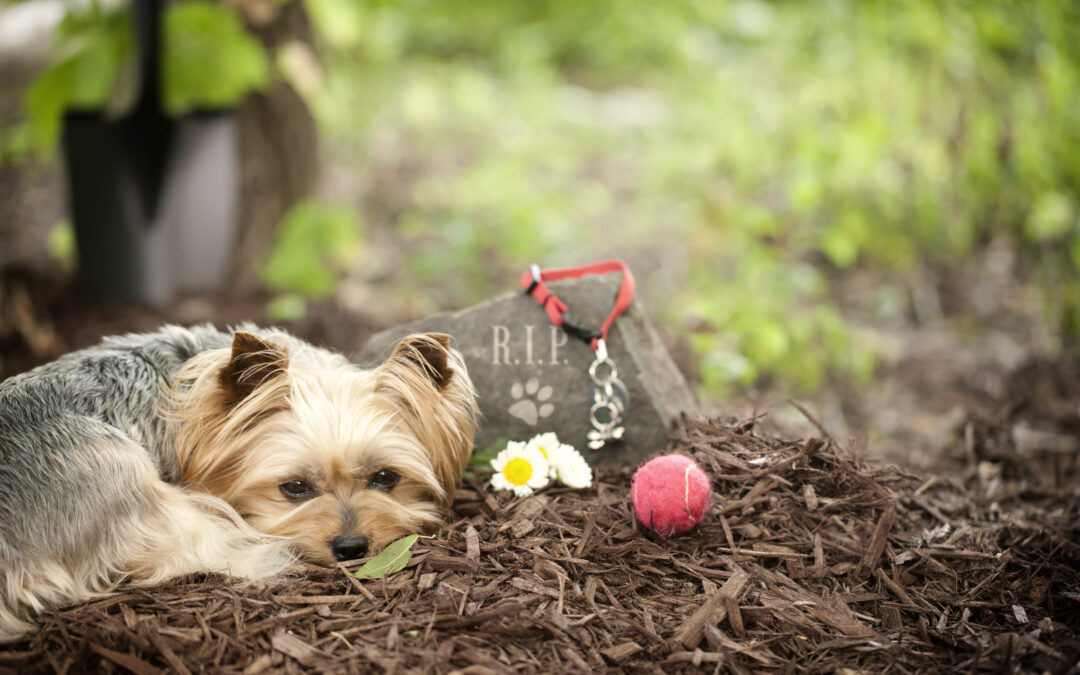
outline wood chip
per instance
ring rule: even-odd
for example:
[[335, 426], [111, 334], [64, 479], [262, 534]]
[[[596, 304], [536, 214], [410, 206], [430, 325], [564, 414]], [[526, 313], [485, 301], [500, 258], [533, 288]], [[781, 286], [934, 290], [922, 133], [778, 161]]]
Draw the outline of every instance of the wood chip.
[[742, 638], [746, 635], [738, 600], [729, 596], [722, 596], [729, 624], [737, 637]]
[[90, 643], [88, 646], [92, 651], [137, 675], [157, 675], [162, 672], [145, 661], [133, 655], [121, 653], [108, 649], [95, 643]]
[[162, 655], [168, 664], [176, 671], [178, 675], [191, 675], [191, 672], [167, 643], [160, 633], [155, 629], [147, 629], [146, 633], [147, 638]]
[[448, 628], [462, 628], [487, 622], [493, 619], [505, 616], [514, 616], [519, 614], [524, 610], [524, 606], [517, 602], [506, 602], [488, 609], [478, 612], [472, 616], [456, 617], [456, 616], [438, 620], [439, 625]]
[[559, 591], [532, 580], [520, 577], [515, 577], [509, 581], [509, 585], [529, 593], [534, 593], [558, 599], [560, 596]]
[[466, 558], [454, 556], [437, 554], [430, 554], [424, 558], [425, 566], [433, 570], [440, 571], [449, 571], [470, 572], [474, 570], [474, 564]]
[[891, 579], [883, 569], [878, 568], [875, 572], [875, 576], [903, 602], [908, 605], [916, 607], [921, 607], [898, 583]]
[[272, 667], [272, 659], [270, 654], [262, 654], [257, 657], [242, 671], [244, 675], [259, 675]]
[[675, 632], [673, 639], [688, 649], [694, 649], [701, 642], [703, 627], [707, 622], [716, 623], [722, 622], [726, 615], [724, 599], [726, 597], [738, 600], [750, 578], [749, 574], [740, 569], [736, 569], [732, 576], [689, 617], [685, 620]]
[[474, 526], [470, 524], [466, 531], [466, 557], [474, 569], [478, 569], [480, 561], [480, 545], [478, 533]]
[[332, 604], [351, 603], [365, 599], [361, 595], [316, 596], [301, 596], [291, 595], [289, 596], [274, 596], [274, 600], [282, 604], [323, 605]]
[[681, 651], [672, 653], [664, 660], [669, 663], [689, 663], [697, 668], [704, 663], [718, 664], [724, 662], [724, 654], [717, 652], [704, 652], [700, 649], [692, 651]]
[[605, 657], [617, 664], [622, 662], [641, 651], [643, 647], [635, 642], [629, 641], [615, 646], [605, 648], [600, 650]]
[[525, 518], [514, 523], [510, 529], [513, 536], [519, 539], [524, 537], [530, 533], [535, 529], [535, 525], [532, 520]]
[[894, 607], [882, 607], [882, 622], [885, 628], [888, 633], [897, 633], [901, 631], [903, 627], [903, 623], [902, 618], [898, 609]]
[[865, 638], [873, 638], [878, 636], [876, 631], [854, 617], [848, 608], [835, 597], [830, 600], [823, 599], [809, 608], [809, 613], [812, 617], [850, 637]]
[[421, 574], [418, 580], [417, 585], [418, 590], [422, 591], [427, 590], [433, 587], [437, 577], [437, 573], [434, 572]]
[[997, 560], [999, 555], [995, 554], [966, 550], [960, 550], [937, 548], [919, 548], [911, 550], [916, 553], [920, 553], [936, 557], [975, 560]]
[[281, 629], [271, 637], [271, 646], [275, 650], [293, 658], [302, 665], [312, 668], [324, 655], [320, 651], [284, 629]]
[[886, 545], [889, 534], [893, 527], [896, 517], [896, 510], [893, 504], [889, 503], [881, 517], [877, 522], [864, 554], [855, 570], [854, 574], [857, 579], [864, 579], [868, 576], [872, 569], [876, 568]]

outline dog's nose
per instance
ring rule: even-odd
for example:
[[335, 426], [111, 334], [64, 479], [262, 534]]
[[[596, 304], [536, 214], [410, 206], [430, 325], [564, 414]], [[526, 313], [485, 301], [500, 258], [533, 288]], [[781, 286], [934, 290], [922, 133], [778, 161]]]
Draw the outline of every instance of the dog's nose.
[[363, 557], [367, 552], [369, 547], [369, 543], [366, 536], [359, 536], [337, 537], [331, 541], [331, 548], [333, 553], [337, 560], [341, 561], [355, 559]]

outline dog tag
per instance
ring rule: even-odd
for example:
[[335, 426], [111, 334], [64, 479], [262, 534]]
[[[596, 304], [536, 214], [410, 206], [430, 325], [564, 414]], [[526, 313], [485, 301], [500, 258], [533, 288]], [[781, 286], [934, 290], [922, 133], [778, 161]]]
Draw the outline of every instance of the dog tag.
[[592, 402], [589, 413], [589, 419], [593, 428], [587, 435], [590, 448], [596, 450], [604, 446], [606, 442], [620, 440], [624, 433], [623, 418], [629, 403], [629, 397], [626, 387], [618, 377], [617, 367], [608, 354], [605, 340], [601, 339], [597, 341], [596, 358], [590, 366], [588, 371], [593, 384]]

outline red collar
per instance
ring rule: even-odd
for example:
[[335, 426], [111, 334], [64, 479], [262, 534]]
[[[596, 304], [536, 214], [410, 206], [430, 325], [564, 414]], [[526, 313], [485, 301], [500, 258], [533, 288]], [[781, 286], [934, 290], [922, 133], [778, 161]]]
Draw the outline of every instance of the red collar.
[[[561, 327], [569, 333], [589, 343], [595, 351], [601, 339], [606, 343], [608, 333], [615, 320], [629, 305], [633, 297], [635, 286], [634, 278], [626, 264], [618, 260], [609, 260], [578, 267], [542, 270], [535, 263], [521, 276], [521, 286], [542, 305], [553, 324]], [[603, 323], [599, 331], [587, 328], [578, 323], [568, 311], [567, 305], [557, 297], [545, 283], [565, 279], [578, 278], [591, 274], [606, 274], [622, 272], [622, 280], [611, 311]]]

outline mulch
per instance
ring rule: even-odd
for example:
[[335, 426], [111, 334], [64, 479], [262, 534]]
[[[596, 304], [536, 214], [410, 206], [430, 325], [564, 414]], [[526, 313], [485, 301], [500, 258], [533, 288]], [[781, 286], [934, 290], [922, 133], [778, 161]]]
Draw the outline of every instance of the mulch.
[[[917, 478], [897, 469], [862, 466], [844, 445], [827, 438], [793, 442], [755, 434], [755, 421], [686, 420], [668, 449], [692, 456], [711, 474], [716, 499], [707, 520], [689, 534], [665, 540], [636, 524], [628, 499], [631, 468], [600, 468], [593, 489], [550, 488], [524, 500], [488, 490], [482, 475], [467, 475], [449, 524], [434, 539], [418, 541], [407, 569], [381, 580], [360, 582], [341, 569], [306, 566], [294, 578], [259, 588], [236, 588], [216, 578], [176, 582], [156, 589], [130, 591], [41, 617], [42, 630], [0, 651], [0, 672], [260, 673], [265, 672], [879, 672], [1076, 672], [1080, 651], [1080, 465], [1077, 453], [1033, 451], [1025, 465], [1050, 467], [1013, 479], [996, 462], [978, 458], [969, 474]], [[960, 448], [992, 435], [970, 431], [957, 437]]]

